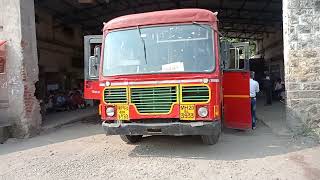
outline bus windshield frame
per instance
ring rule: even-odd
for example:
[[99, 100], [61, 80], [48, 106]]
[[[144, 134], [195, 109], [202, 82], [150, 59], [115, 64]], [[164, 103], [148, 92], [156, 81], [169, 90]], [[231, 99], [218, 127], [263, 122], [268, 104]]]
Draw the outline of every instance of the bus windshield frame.
[[214, 31], [209, 24], [200, 24], [184, 24], [157, 26], [138, 27], [134, 28], [111, 31], [106, 35], [104, 49], [102, 73], [103, 76], [130, 75], [143, 74], [176, 73], [210, 73], [214, 72], [216, 68], [215, 41]]

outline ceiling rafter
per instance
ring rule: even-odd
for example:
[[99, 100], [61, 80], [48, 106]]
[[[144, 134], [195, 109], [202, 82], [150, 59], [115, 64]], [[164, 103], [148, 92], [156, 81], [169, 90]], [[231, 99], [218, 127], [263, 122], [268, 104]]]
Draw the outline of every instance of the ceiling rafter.
[[[53, 14], [55, 19], [60, 23], [64, 25], [73, 25], [77, 24], [81, 25], [84, 31], [91, 32], [101, 33], [102, 25], [102, 21], [107, 21], [115, 17], [128, 14], [129, 13], [137, 13], [141, 12], [159, 10], [192, 7], [197, 7], [219, 12], [218, 17], [220, 21], [220, 30], [230, 34], [236, 35], [236, 37], [252, 37], [256, 38], [257, 33], [261, 34], [263, 32], [274, 33], [277, 28], [282, 27], [282, 21], [281, 0], [265, 0], [261, 3], [256, 0], [243, 0], [235, 6], [230, 6], [230, 0], [226, 1], [222, 0], [211, 2], [209, 6], [203, 6], [205, 5], [204, 1], [194, 0], [141, 0], [137, 1], [129, 0], [109, 0], [108, 3], [104, 0], [96, 0], [96, 4], [86, 5], [78, 5], [71, 2], [71, 0], [61, 0], [57, 1], [41, 0], [35, 0], [36, 7], [40, 7], [48, 10], [49, 13]], [[60, 3], [60, 1], [64, 4], [64, 8], [71, 9], [64, 12], [57, 8], [57, 6], [46, 6], [49, 4]], [[259, 8], [254, 8], [253, 4], [259, 4]], [[275, 4], [279, 4], [280, 2], [279, 8], [275, 8]]]
[[[264, 10], [269, 6], [272, 1], [273, 0], [267, 0], [265, 4], [261, 10]], [[259, 26], [261, 27], [256, 28], [255, 32], [256, 31], [258, 31], [262, 29], [265, 29], [265, 26], [261, 25]], [[249, 34], [249, 37], [253, 36], [254, 34], [253, 32], [250, 36]], [[258, 14], [261, 15], [261, 13]], [[282, 16], [281, 17], [282, 19]]]
[[[264, 13], [277, 14], [281, 14], [281, 11], [275, 11], [271, 10], [267, 11], [263, 10], [249, 9], [241, 8], [241, 12], [248, 13]], [[213, 7], [207, 7], [207, 9], [210, 9], [215, 11], [220, 9], [221, 10], [224, 12], [226, 11], [231, 12], [235, 12], [238, 14], [240, 11], [240, 9], [236, 8], [231, 8]], [[120, 12], [131, 10], [132, 6], [128, 6], [127, 8], [121, 9], [120, 10], [118, 9], [114, 11], [104, 11], [103, 14], [97, 14], [98, 17], [103, 16], [106, 14], [114, 13], [115, 11], [118, 13], [122, 13]], [[150, 7], [151, 6], [155, 6], [154, 1], [150, 1], [152, 2], [145, 2], [142, 4], [140, 5], [146, 8]], [[170, 1], [162, 1], [161, 3], [171, 4], [173, 2], [169, 0]], [[97, 17], [95, 16], [92, 17], [87, 17], [89, 18], [83, 20], [87, 21], [85, 20], [91, 20], [91, 18]], [[181, 4], [185, 4], [180, 2], [182, 1], [175, 1], [175, 2], [179, 2], [178, 5], [181, 6]], [[123, 0], [119, 0], [118, 3], [124, 2], [123, 1]], [[133, 0], [125, 0], [130, 3]], [[182, 2], [188, 2], [191, 0], [185, 0]], [[81, 11], [85, 11], [85, 9], [84, 9]], [[112, 1], [110, 2], [114, 2], [116, 1]], [[159, 1], [158, 5], [160, 3]], [[176, 3], [174, 4], [177, 5]], [[246, 1], [248, 0], [244, 0]], [[71, 14], [70, 16], [72, 16]]]

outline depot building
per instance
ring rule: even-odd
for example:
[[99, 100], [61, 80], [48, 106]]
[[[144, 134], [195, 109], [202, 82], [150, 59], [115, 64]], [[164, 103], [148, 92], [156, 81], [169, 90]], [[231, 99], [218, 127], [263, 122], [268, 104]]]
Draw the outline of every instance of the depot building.
[[46, 100], [52, 91], [67, 92], [75, 88], [82, 89], [84, 78], [84, 35], [101, 35], [104, 22], [123, 15], [155, 11], [188, 8], [203, 8], [218, 13], [219, 25], [219, 31], [221, 35], [233, 41], [250, 43], [251, 52], [250, 57], [250, 69], [256, 72], [256, 79], [261, 80], [267, 71], [273, 81], [280, 79], [285, 83], [285, 117], [287, 126], [297, 131], [302, 127], [307, 127], [315, 130], [319, 128], [320, 100], [320, 0], [200, 0], [129, 0], [36, 0], [32, 1], [14, 0], [0, 0], [0, 119], [9, 123], [12, 128], [12, 137], [26, 137], [38, 133], [45, 119], [46, 114], [41, 113]]

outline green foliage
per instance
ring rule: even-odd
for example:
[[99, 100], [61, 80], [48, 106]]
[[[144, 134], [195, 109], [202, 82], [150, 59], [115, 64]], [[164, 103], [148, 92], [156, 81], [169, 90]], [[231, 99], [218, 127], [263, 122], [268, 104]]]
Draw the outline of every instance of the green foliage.
[[234, 43], [245, 42], [249, 42], [249, 48], [250, 52], [249, 53], [249, 57], [251, 57], [255, 55], [256, 51], [256, 44], [254, 40], [248, 39], [233, 38], [223, 37], [223, 40], [230, 41], [228, 42]]

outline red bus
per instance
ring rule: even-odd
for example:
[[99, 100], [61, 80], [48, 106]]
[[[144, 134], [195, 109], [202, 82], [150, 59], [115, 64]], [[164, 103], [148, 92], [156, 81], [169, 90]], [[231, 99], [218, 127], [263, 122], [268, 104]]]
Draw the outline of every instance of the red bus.
[[251, 129], [251, 119], [249, 89], [248, 43], [231, 44], [221, 40], [219, 35], [217, 14], [207, 10], [199, 9], [180, 9], [129, 15], [116, 18], [104, 24], [103, 36], [85, 36], [85, 93], [87, 99], [100, 99], [99, 112], [101, 116], [102, 125], [107, 135], [120, 135], [125, 142], [132, 143], [140, 141], [143, 135], [171, 135], [175, 136], [192, 135], [200, 135], [204, 143], [211, 145], [218, 141], [222, 126], [237, 129]]

